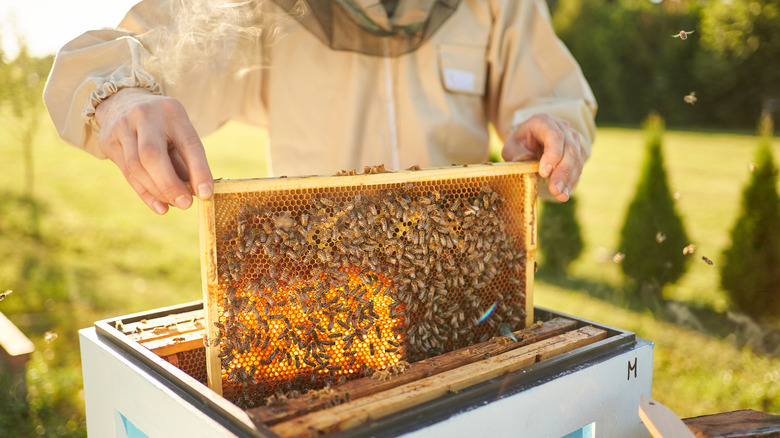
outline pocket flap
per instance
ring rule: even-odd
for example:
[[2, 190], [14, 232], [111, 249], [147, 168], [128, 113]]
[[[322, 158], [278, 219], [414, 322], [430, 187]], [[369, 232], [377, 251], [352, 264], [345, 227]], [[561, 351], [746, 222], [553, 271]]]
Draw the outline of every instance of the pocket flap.
[[443, 86], [447, 91], [481, 96], [485, 94], [486, 80], [486, 48], [478, 46], [454, 45], [445, 45], [441, 44], [437, 47], [440, 75]]

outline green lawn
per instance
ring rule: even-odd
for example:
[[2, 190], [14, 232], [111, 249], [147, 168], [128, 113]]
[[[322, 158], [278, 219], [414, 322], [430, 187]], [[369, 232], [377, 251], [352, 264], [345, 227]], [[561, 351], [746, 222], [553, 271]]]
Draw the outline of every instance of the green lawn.
[[[606, 262], [599, 254], [616, 249], [627, 205], [633, 197], [644, 154], [644, 135], [639, 129], [601, 128], [576, 194], [579, 200], [578, 214], [586, 245], [582, 256], [572, 265], [571, 274], [576, 280], [537, 282], [535, 297], [536, 304], [630, 330], [655, 343], [654, 396], [682, 417], [748, 408], [778, 413], [780, 409], [780, 360], [752, 353], [750, 347], [738, 348], [735, 334], [725, 337], [710, 336], [712, 321], [706, 321], [696, 309], [710, 310], [706, 314], [719, 314], [718, 321], [727, 320], [728, 298], [719, 285], [719, 266], [722, 252], [730, 243], [729, 232], [736, 218], [743, 188], [749, 177], [749, 165], [754, 157], [757, 137], [721, 133], [667, 132], [664, 138], [665, 161], [671, 189], [681, 195], [677, 205], [692, 243], [696, 245], [696, 257], [690, 262], [686, 275], [677, 283], [666, 288], [663, 293], [667, 300], [679, 303], [677, 319], [686, 321], [685, 327], [658, 320], [647, 310], [630, 311], [620, 306], [622, 278], [619, 266], [607, 258]], [[576, 284], [589, 293], [576, 293], [551, 283]], [[773, 147], [775, 157], [780, 158], [780, 141], [774, 140]], [[595, 289], [605, 286], [613, 290], [609, 293], [600, 294]], [[700, 260], [702, 254], [715, 261], [713, 266]]]
[[[0, 125], [0, 235], [0, 289], [15, 290], [0, 307], [35, 342], [37, 349], [28, 371], [29, 411], [18, 416], [0, 408], [0, 435], [84, 436], [85, 432], [76, 329], [90, 326], [98, 319], [195, 300], [201, 298], [197, 216], [194, 208], [158, 217], [140, 202], [111, 162], [97, 160], [59, 140], [47, 121], [36, 136], [34, 202], [24, 199], [24, 172], [22, 154], [4, 119]], [[584, 255], [572, 266], [572, 278], [537, 281], [535, 304], [630, 330], [655, 343], [654, 396], [682, 417], [747, 408], [780, 412], [780, 359], [752, 353], [750, 349], [695, 329], [657, 320], [647, 311], [626, 306], [619, 299], [622, 278], [616, 264], [598, 261], [598, 253], [614, 250], [626, 206], [633, 194], [643, 152], [643, 133], [634, 129], [602, 128], [579, 188], [579, 217], [586, 241]], [[697, 307], [723, 314], [729, 303], [719, 285], [717, 267], [734, 218], [756, 143], [756, 137], [715, 133], [669, 132], [665, 138], [666, 161], [672, 187], [683, 195], [677, 204], [698, 254], [714, 259], [715, 267], [694, 261], [682, 281], [664, 290], [667, 299], [681, 303], [683, 309]], [[263, 133], [235, 123], [205, 140], [215, 177], [233, 178], [263, 176], [266, 171]], [[58, 332], [59, 338], [49, 344], [43, 340], [46, 331]], [[775, 141], [775, 156], [780, 158], [780, 142]], [[611, 293], [598, 295], [601, 288]]]

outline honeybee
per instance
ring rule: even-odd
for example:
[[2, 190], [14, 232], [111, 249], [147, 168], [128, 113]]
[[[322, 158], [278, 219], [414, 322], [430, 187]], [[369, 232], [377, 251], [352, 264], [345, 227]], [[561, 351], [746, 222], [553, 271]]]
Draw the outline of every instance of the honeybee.
[[702, 260], [709, 265], [713, 265], [714, 263], [713, 261], [705, 256], [702, 256]]
[[683, 253], [684, 255], [693, 254], [695, 251], [695, 245], [693, 244], [691, 244], [683, 248]]
[[682, 40], [686, 40], [688, 37], [688, 35], [694, 33], [694, 31], [689, 31], [681, 30], [679, 33], [672, 35], [672, 37], [679, 38]]
[[691, 91], [688, 95], [684, 96], [684, 102], [689, 104], [693, 105], [696, 103], [697, 99], [694, 91]]
[[0, 294], [0, 301], [4, 300], [4, 299], [14, 291], [11, 290], [6, 290], [5, 292], [1, 293]]

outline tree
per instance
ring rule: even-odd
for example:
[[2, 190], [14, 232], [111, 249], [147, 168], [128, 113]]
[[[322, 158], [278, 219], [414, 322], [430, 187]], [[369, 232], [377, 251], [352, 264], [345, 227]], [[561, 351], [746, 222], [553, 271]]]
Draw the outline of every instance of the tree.
[[19, 53], [13, 61], [8, 61], [4, 53], [0, 49], [0, 113], [5, 122], [0, 127], [11, 133], [18, 141], [22, 149], [25, 175], [24, 184], [24, 194], [29, 199], [33, 198], [34, 186], [34, 170], [33, 155], [34, 137], [38, 129], [42, 114], [42, 104], [43, 78], [50, 68], [52, 61], [51, 57], [43, 58], [36, 58], [29, 55], [26, 45], [22, 42], [19, 48]]
[[643, 126], [647, 133], [646, 156], [635, 196], [628, 209], [620, 237], [620, 250], [625, 256], [621, 264], [624, 274], [634, 281], [642, 299], [662, 299], [663, 286], [677, 281], [684, 273], [687, 259], [683, 252], [683, 248], [688, 245], [688, 238], [681, 218], [676, 211], [673, 198], [669, 188], [662, 152], [662, 136], [664, 128], [663, 120], [657, 115], [650, 115]]
[[721, 268], [721, 285], [728, 293], [733, 303], [742, 311], [751, 316], [759, 318], [780, 316], [780, 235], [780, 198], [776, 190], [777, 178], [777, 168], [774, 163], [771, 148], [772, 123], [769, 116], [765, 113], [761, 126], [761, 139], [757, 150], [755, 166], [750, 181], [743, 191], [740, 214], [731, 231], [731, 246], [724, 251], [724, 262]]
[[576, 217], [576, 197], [571, 197], [568, 201], [563, 203], [552, 201], [542, 201], [538, 232], [539, 236], [539, 246], [542, 258], [541, 267], [557, 274], [565, 273], [569, 265], [581, 255], [584, 246], [580, 227]]
[[710, 1], [708, 7], [702, 9], [700, 34], [701, 48], [697, 54], [692, 71], [698, 82], [706, 86], [702, 93], [708, 101], [721, 103], [710, 108], [710, 124], [751, 126], [759, 117], [763, 108], [780, 99], [780, 70], [777, 63], [780, 58], [780, 0], [733, 0], [729, 1]]

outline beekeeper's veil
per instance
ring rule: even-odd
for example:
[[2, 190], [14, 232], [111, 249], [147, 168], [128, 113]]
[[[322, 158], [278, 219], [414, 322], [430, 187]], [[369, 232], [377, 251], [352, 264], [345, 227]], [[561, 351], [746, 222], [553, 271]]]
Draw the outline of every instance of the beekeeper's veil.
[[453, 13], [461, 0], [399, 0], [395, 1], [371, 0], [273, 0], [310, 31], [332, 49], [358, 52], [376, 56], [396, 56], [413, 51], [426, 41]]

